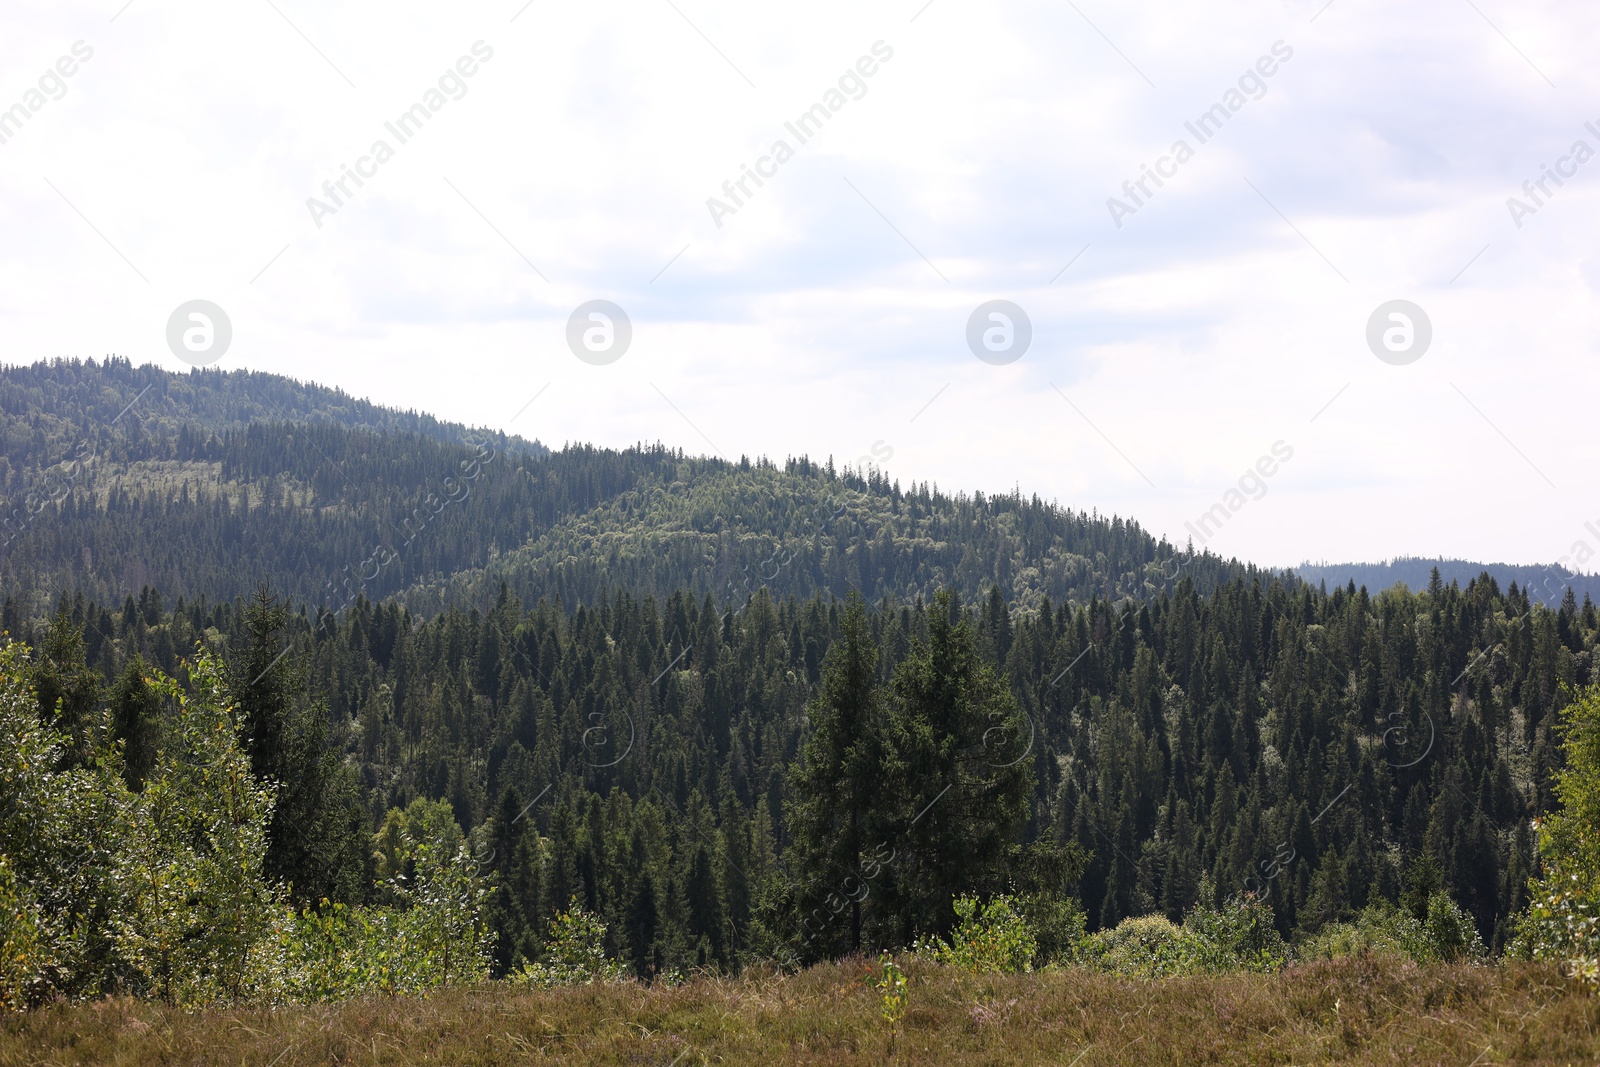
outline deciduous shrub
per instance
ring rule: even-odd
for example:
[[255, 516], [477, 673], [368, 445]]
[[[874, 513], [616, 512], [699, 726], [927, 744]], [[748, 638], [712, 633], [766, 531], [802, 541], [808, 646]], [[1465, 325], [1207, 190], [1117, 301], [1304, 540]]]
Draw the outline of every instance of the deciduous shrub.
[[0, 1012], [21, 1010], [42, 991], [47, 982], [46, 975], [55, 962], [44, 919], [26, 886], [17, 881], [6, 858], [0, 854]]
[[488, 975], [488, 932], [482, 918], [489, 892], [446, 805], [422, 803], [390, 819], [378, 843], [385, 874], [383, 906], [292, 910], [284, 887], [265, 876], [267, 831], [278, 783], [254, 778], [216, 657], [202, 648], [188, 668], [188, 691], [156, 670], [142, 681], [167, 708], [159, 751], [136, 792], [126, 785], [115, 747], [89, 765], [61, 765], [65, 737], [42, 724], [28, 682], [28, 649], [14, 642], [0, 647], [0, 1010], [16, 1010], [51, 996], [131, 992], [187, 1006], [252, 996], [272, 1000], [327, 1000], [365, 992], [416, 993], [447, 983], [481, 981]]
[[270, 933], [276, 893], [263, 877], [267, 823], [273, 807], [273, 788], [254, 779], [227, 703], [219, 662], [202, 651], [190, 671], [192, 697], [167, 678], [157, 679], [160, 692], [178, 705], [153, 777], [123, 805], [121, 848], [112, 859], [115, 883], [121, 891], [111, 926], [111, 942], [124, 967], [127, 981], [136, 989], [175, 1003], [196, 1004], [253, 994], [263, 979], [251, 967], [252, 953]]
[[909, 1006], [909, 994], [907, 980], [902, 970], [894, 961], [890, 953], [881, 952], [877, 971], [868, 973], [865, 982], [880, 995], [880, 1016], [889, 1033], [891, 1045]]
[[1556, 773], [1555, 792], [1563, 807], [1536, 823], [1539, 833], [1539, 851], [1543, 876], [1532, 883], [1529, 909], [1520, 917], [1512, 954], [1562, 962], [1575, 975], [1600, 984], [1600, 686], [1591, 687], [1576, 696], [1560, 714], [1566, 767]]
[[1273, 925], [1271, 908], [1253, 899], [1235, 899], [1219, 909], [1196, 908], [1180, 927], [1160, 915], [1126, 919], [1114, 929], [1090, 935], [1081, 941], [1076, 954], [1078, 961], [1092, 968], [1117, 973], [1149, 977], [1159, 977], [1234, 970], [1270, 971], [1282, 967], [1287, 957], [1287, 947]]
[[1078, 962], [1095, 969], [1130, 975], [1157, 977], [1185, 973], [1188, 966], [1188, 954], [1183, 944], [1183, 930], [1163, 916], [1149, 915], [1126, 919], [1111, 930], [1088, 935], [1079, 946], [1076, 956]]
[[75, 766], [66, 759], [69, 737], [41, 721], [37, 697], [30, 684], [30, 650], [20, 642], [0, 642], [0, 867], [0, 1010], [13, 1009], [55, 993], [96, 992], [105, 986], [119, 966], [115, 954], [107, 950], [108, 926], [120, 896], [107, 859], [121, 851], [128, 793], [113, 759]]
[[1418, 963], [1445, 962], [1485, 958], [1486, 951], [1470, 917], [1444, 892], [1436, 892], [1429, 897], [1427, 917], [1424, 922], [1384, 901], [1367, 906], [1354, 921], [1330, 924], [1297, 947], [1296, 956], [1302, 959], [1330, 959], [1366, 953], [1403, 957]]
[[1182, 929], [1192, 969], [1211, 972], [1234, 970], [1269, 972], [1282, 968], [1288, 957], [1287, 945], [1274, 926], [1272, 909], [1262, 901], [1247, 897], [1234, 899], [1218, 909], [1198, 908], [1186, 916]]
[[930, 941], [919, 941], [915, 947], [918, 954], [927, 956], [937, 962], [959, 967], [977, 973], [1019, 973], [1031, 970], [1038, 951], [1038, 943], [1032, 927], [1009, 896], [1000, 894], [981, 907], [976, 897], [962, 896], [952, 904], [960, 922], [948, 941], [936, 938]]
[[521, 971], [509, 976], [512, 982], [547, 989], [559, 986], [622, 981], [628, 976], [624, 962], [607, 959], [603, 947], [607, 925], [598, 917], [581, 907], [575, 897], [567, 910], [551, 920], [548, 936], [538, 960], [525, 963]]
[[287, 914], [280, 922], [282, 997], [292, 1000], [329, 1000], [368, 992], [417, 993], [447, 984], [478, 982], [488, 978], [490, 935], [483, 917], [490, 890], [467, 850], [464, 839], [446, 804], [418, 801], [403, 811], [391, 811], [373, 844], [380, 858], [384, 905], [351, 907], [323, 902], [322, 908]]

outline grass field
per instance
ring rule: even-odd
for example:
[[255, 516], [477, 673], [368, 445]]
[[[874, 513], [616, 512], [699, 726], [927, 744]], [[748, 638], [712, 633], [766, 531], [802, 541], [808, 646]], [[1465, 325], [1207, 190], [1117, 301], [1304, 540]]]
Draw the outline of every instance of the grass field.
[[913, 1000], [893, 1049], [879, 1019], [877, 995], [863, 984], [866, 960], [819, 966], [793, 976], [764, 972], [650, 987], [629, 983], [536, 993], [495, 986], [451, 989], [424, 999], [364, 999], [319, 1006], [221, 1008], [192, 1013], [125, 999], [51, 1006], [0, 1021], [0, 1065], [115, 1064], [245, 1064], [262, 1067], [320, 1064], [541, 1064], [689, 1065], [884, 1064], [994, 1065], [1307, 1064], [1594, 1064], [1600, 1061], [1600, 998], [1548, 966], [1432, 966], [1357, 958], [1297, 966], [1277, 975], [1242, 974], [1163, 980], [1128, 979], [1076, 971], [1006, 977], [975, 976], [911, 960], [906, 965]]

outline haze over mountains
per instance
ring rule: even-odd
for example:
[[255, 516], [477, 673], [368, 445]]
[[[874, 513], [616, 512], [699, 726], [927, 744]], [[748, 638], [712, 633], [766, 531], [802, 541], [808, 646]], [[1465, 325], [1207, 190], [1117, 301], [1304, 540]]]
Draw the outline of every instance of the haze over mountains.
[[1389, 561], [1370, 563], [1313, 564], [1308, 562], [1293, 568], [1294, 573], [1311, 583], [1324, 582], [1330, 587], [1351, 582], [1376, 592], [1401, 583], [1414, 590], [1427, 587], [1436, 568], [1444, 584], [1455, 582], [1463, 586], [1486, 571], [1503, 587], [1512, 583], [1529, 590], [1529, 595], [1551, 607], [1558, 604], [1566, 588], [1571, 587], [1580, 600], [1586, 595], [1600, 601], [1600, 575], [1577, 573], [1559, 564], [1533, 565], [1476, 562], [1458, 559], [1414, 557], [1401, 557]]
[[1527, 589], [1530, 596], [1548, 606], [1558, 605], [1565, 590], [1571, 587], [1574, 597], [1600, 600], [1600, 574], [1581, 574], [1556, 563], [1538, 566], [1521, 563], [1475, 563], [1469, 560], [1434, 559], [1412, 556], [1374, 563], [1303, 563], [1292, 570], [1308, 582], [1326, 582], [1330, 588], [1352, 582], [1374, 592], [1400, 584], [1409, 589], [1426, 589], [1436, 568], [1441, 582], [1465, 585], [1480, 574], [1486, 573], [1502, 586], [1517, 583], [1518, 589]]

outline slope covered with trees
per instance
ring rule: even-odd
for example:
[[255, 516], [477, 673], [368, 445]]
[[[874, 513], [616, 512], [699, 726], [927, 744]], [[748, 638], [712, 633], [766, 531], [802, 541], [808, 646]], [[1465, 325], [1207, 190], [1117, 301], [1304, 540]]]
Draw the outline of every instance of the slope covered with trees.
[[[1103, 966], [1281, 966], [1288, 944], [1315, 955], [1351, 943], [1404, 942], [1430, 958], [1508, 949], [1565, 953], [1589, 935], [1600, 890], [1550, 878], [1592, 880], [1593, 723], [1597, 610], [1568, 591], [1554, 606], [1489, 576], [1372, 593], [1353, 582], [1329, 590], [1157, 542], [1133, 524], [1013, 496], [952, 496], [802, 459], [726, 463], [655, 448], [542, 450], [501, 437], [460, 435], [305, 389], [282, 419], [235, 418], [259, 383], [136, 371], [119, 363], [33, 367], [8, 422], [1, 626], [18, 642], [0, 652], [0, 999], [128, 989], [183, 1001], [233, 995], [328, 997], [492, 974], [528, 983], [622, 969], [645, 978], [915, 944], [954, 960], [1003, 926], [1009, 958]], [[175, 399], [144, 419], [132, 386]], [[1566, 806], [1544, 827], [1544, 882], [1531, 819]]]
[[1181, 566], [1205, 588], [1247, 569], [1208, 555], [1186, 561], [1135, 525], [1019, 496], [954, 496], [798, 458], [784, 463], [697, 459], [657, 446], [614, 451], [574, 445], [552, 454], [535, 443], [443, 424], [265, 374], [196, 371], [188, 375], [93, 361], [0, 370], [0, 492], [0, 580], [42, 619], [63, 590], [113, 604], [149, 585], [167, 596], [219, 600], [248, 595], [258, 579], [287, 595], [337, 611], [360, 593], [375, 601], [401, 593], [416, 613], [482, 602], [506, 582], [525, 602], [558, 597], [568, 609], [605, 600], [618, 589], [663, 600], [677, 589], [743, 603], [759, 587], [804, 598], [817, 591], [910, 598], [948, 587], [977, 598], [993, 583], [1018, 604], [1147, 595], [1174, 582]]
[[[63, 360], [5, 367], [0, 373], [0, 416], [4, 421], [4, 454], [14, 468], [45, 468], [55, 457], [101, 427], [139, 425], [154, 443], [176, 436], [186, 425], [218, 435], [259, 422], [301, 421], [377, 433], [412, 434], [450, 445], [482, 441], [481, 431], [436, 419], [429, 414], [383, 407], [338, 390], [262, 372], [200, 368], [177, 374], [152, 365], [135, 366], [125, 358], [109, 357], [102, 362]], [[541, 443], [516, 437], [497, 437], [497, 445], [518, 454], [544, 455], [549, 451]]]
[[[1552, 806], [1550, 770], [1560, 762], [1552, 724], [1571, 687], [1588, 683], [1600, 619], [1589, 602], [1548, 610], [1489, 580], [1378, 596], [1238, 579], [1203, 598], [1189, 581], [1145, 604], [1098, 601], [1013, 615], [996, 589], [976, 603], [886, 601], [854, 616], [840, 600], [775, 600], [761, 590], [742, 611], [682, 592], [661, 601], [624, 595], [570, 612], [550, 600], [526, 608], [504, 591], [484, 611], [449, 609], [424, 622], [400, 605], [358, 601], [340, 617], [291, 615], [281, 649], [307, 664], [301, 701], [319, 707], [330, 744], [358, 781], [361, 833], [378, 833], [386, 813], [426, 799], [446, 802], [499, 891], [492, 909], [499, 968], [537, 950], [539, 931], [574, 898], [607, 922], [610, 952], [646, 974], [703, 964], [732, 966], [755, 955], [813, 956], [948, 929], [955, 895], [1012, 888], [1051, 901], [1079, 899], [1091, 931], [1152, 911], [1172, 917], [1246, 893], [1269, 903], [1282, 934], [1308, 935], [1382, 900], [1425, 914], [1440, 889], [1464, 907], [1488, 946], [1506, 945], [1536, 862], [1528, 817]], [[115, 610], [69, 602], [88, 668], [49, 659], [51, 677], [116, 679], [131, 655], [183, 677], [182, 651], [200, 639], [250, 664], [279, 655], [232, 605], [173, 604], [150, 593]], [[371, 885], [347, 854], [328, 853], [319, 885]], [[95, 690], [84, 681], [62, 686], [89, 707]], [[27, 632], [13, 602], [6, 623]]]

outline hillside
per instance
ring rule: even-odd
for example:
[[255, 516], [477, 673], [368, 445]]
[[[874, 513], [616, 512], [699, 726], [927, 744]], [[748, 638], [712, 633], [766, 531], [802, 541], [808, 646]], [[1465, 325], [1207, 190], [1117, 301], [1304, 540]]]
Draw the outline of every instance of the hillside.
[[427, 615], [449, 604], [477, 604], [505, 584], [526, 603], [554, 595], [567, 604], [592, 603], [617, 588], [663, 596], [676, 589], [741, 607], [762, 587], [779, 596], [846, 595], [855, 590], [871, 601], [929, 599], [938, 588], [957, 589], [966, 599], [980, 599], [994, 585], [1021, 611], [1036, 610], [1045, 597], [1055, 603], [1085, 604], [1091, 597], [1143, 599], [1187, 577], [1203, 588], [1213, 588], [1221, 579], [1255, 571], [1210, 555], [1184, 561], [1133, 523], [1086, 514], [1016, 496], [947, 496], [922, 484], [905, 491], [874, 473], [836, 472], [800, 458], [780, 469], [767, 462], [728, 464], [678, 457], [676, 464], [601, 505], [542, 528], [524, 545], [476, 569], [407, 590], [406, 605]]
[[870, 599], [927, 597], [943, 586], [977, 599], [994, 583], [1019, 607], [1148, 596], [1186, 576], [1205, 589], [1252, 569], [1208, 555], [1182, 560], [1134, 524], [1017, 496], [955, 496], [799, 459], [729, 463], [646, 446], [619, 451], [573, 446], [554, 454], [541, 445], [371, 405], [341, 393], [258, 373], [203, 371], [175, 374], [115, 360], [0, 369], [0, 482], [7, 500], [0, 582], [41, 618], [65, 589], [113, 604], [150, 586], [167, 596], [216, 600], [243, 596], [262, 578], [303, 604], [335, 610], [358, 594], [375, 600], [398, 594], [423, 615], [493, 594], [503, 581], [530, 605], [543, 596], [592, 605], [619, 588], [663, 598], [677, 588], [739, 604], [762, 586], [778, 596], [859, 590]]
[[[145, 439], [147, 448], [176, 437], [185, 426], [218, 435], [256, 423], [305, 422], [382, 433], [411, 433], [446, 444], [475, 444], [485, 438], [484, 431], [438, 420], [429, 414], [383, 407], [338, 390], [258, 371], [196, 368], [186, 373], [167, 372], [154, 365], [133, 366], [129, 360], [109, 357], [104, 361], [60, 360], [0, 368], [0, 413], [5, 459], [17, 467], [45, 467], [98, 430], [118, 425], [141, 432], [128, 438], [131, 445]], [[538, 442], [492, 433], [486, 436], [497, 448], [518, 454], [547, 455], [549, 450]]]
[[[1205, 597], [1184, 579], [1144, 605], [1106, 602], [1013, 615], [997, 592], [976, 602], [872, 607], [864, 617], [879, 708], [906, 708], [935, 637], [955, 611], [963, 628], [950, 653], [1006, 691], [992, 715], [965, 705], [961, 744], [924, 764], [886, 760], [859, 801], [894, 849], [934, 848], [961, 810], [937, 808], [917, 825], [934, 836], [919, 842], [904, 827], [952, 781], [937, 769], [966, 752], [986, 754], [961, 775], [1027, 772], [1015, 798], [1024, 841], [1075, 848], [1087, 859], [1067, 881], [1091, 931], [1154, 912], [1173, 920], [1247, 890], [1270, 903], [1282, 934], [1311, 933], [1383, 901], [1424, 909], [1432, 892], [1446, 887], [1492, 950], [1506, 947], [1534, 864], [1530, 817], [1553, 806], [1549, 772], [1561, 762], [1557, 717], [1573, 692], [1594, 682], [1600, 615], [1591, 603], [1550, 611], [1486, 582], [1374, 597], [1237, 578]], [[618, 932], [606, 945], [644, 973], [785, 951], [799, 918], [785, 893], [828, 893], [827, 867], [794, 860], [796, 769], [830, 694], [825, 667], [844, 641], [848, 613], [835, 601], [774, 601], [762, 590], [737, 613], [682, 589], [663, 600], [620, 593], [596, 607], [526, 606], [508, 592], [420, 621], [400, 605], [359, 601], [323, 627], [296, 618], [265, 634], [231, 604], [165, 606], [155, 594], [118, 609], [78, 601], [69, 619], [84, 633], [79, 657], [109, 686], [133, 659], [181, 677], [198, 642], [217, 649], [252, 679], [289, 648], [338, 757], [358, 782], [368, 833], [391, 811], [443, 801], [454, 824], [482, 841], [527, 831], [535, 872], [513, 889], [520, 917], [506, 920], [511, 946], [540, 929], [576, 892]], [[918, 896], [935, 877], [882, 876], [860, 910], [865, 929], [889, 943], [910, 941], [907, 924], [947, 921], [948, 909]], [[59, 644], [52, 631], [32, 630], [8, 602], [4, 626], [44, 650]], [[630, 915], [660, 909], [649, 949], [632, 943]], [[799, 952], [848, 947], [847, 931], [835, 927]], [[501, 844], [490, 864], [503, 875], [513, 847]], [[995, 889], [992, 855], [975, 883]]]
[[[572, 445], [557, 453], [536, 442], [382, 407], [331, 389], [264, 373], [202, 369], [177, 374], [115, 358], [0, 368], [0, 583], [41, 619], [65, 590], [111, 604], [151, 586], [169, 597], [228, 599], [246, 594], [261, 578], [308, 607], [336, 609], [357, 595], [400, 598], [424, 616], [453, 604], [478, 604], [505, 584], [525, 602], [557, 597], [568, 607], [600, 601], [619, 588], [663, 597], [678, 589], [741, 605], [759, 588], [804, 599], [818, 592], [910, 600], [949, 587], [974, 600], [996, 584], [1013, 608], [1155, 595], [1187, 576], [1203, 591], [1262, 570], [1207, 554], [1189, 557], [1130, 522], [1015, 495], [954, 495], [801, 458], [728, 462], [643, 445], [619, 451]], [[1460, 560], [1399, 559], [1381, 564], [1303, 565], [1286, 573], [1315, 585], [1425, 588], [1435, 566], [1444, 581], [1464, 585], [1486, 571], [1504, 587], [1515, 581], [1553, 608], [1566, 588], [1600, 597], [1600, 579], [1550, 567], [1486, 565]]]

